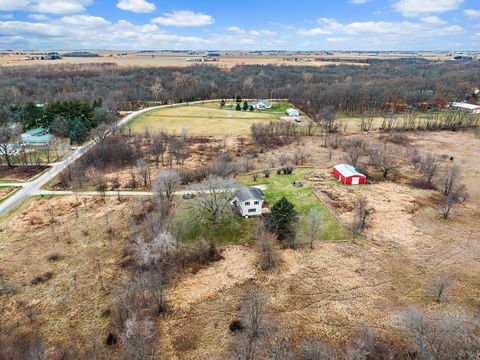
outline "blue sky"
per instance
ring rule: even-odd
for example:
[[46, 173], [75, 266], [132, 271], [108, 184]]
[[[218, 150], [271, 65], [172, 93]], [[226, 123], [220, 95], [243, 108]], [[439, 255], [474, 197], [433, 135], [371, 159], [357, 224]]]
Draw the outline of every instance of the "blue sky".
[[109, 49], [120, 50], [165, 49], [188, 49], [261, 50], [265, 49], [310, 50], [480, 50], [480, 0], [324, 0], [320, 1], [288, 0], [245, 0], [241, 1], [185, 0], [170, 1], [148, 0], [0, 0], [0, 49]]

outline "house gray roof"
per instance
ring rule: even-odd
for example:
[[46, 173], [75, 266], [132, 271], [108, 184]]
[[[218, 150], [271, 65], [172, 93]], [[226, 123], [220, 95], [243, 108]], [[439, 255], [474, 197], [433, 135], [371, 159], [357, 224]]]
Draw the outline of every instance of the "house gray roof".
[[235, 190], [235, 194], [239, 201], [242, 202], [250, 200], [262, 200], [264, 199], [264, 195], [263, 193], [260, 189], [252, 187], [243, 186]]

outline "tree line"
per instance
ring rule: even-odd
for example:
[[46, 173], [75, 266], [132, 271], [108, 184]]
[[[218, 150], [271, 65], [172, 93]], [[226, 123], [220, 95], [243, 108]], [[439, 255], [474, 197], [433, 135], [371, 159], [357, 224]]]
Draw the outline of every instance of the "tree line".
[[318, 115], [325, 106], [333, 106], [337, 112], [358, 113], [403, 110], [413, 107], [420, 109], [436, 109], [444, 107], [449, 101], [460, 100], [478, 101], [478, 95], [472, 93], [480, 81], [480, 63], [432, 62], [400, 59], [396, 60], [372, 62], [368, 66], [334, 65], [318, 68], [314, 67], [259, 65], [243, 65], [234, 67], [230, 72], [224, 72], [213, 66], [201, 65], [184, 68], [121, 68], [110, 64], [61, 65], [23, 68], [16, 67], [0, 69], [0, 105], [5, 113], [11, 110], [12, 106], [18, 106], [33, 101], [37, 103], [51, 103], [57, 101], [79, 101], [90, 104], [101, 97], [103, 106], [109, 110], [131, 110], [153, 103], [173, 103], [216, 98], [235, 98], [239, 95], [245, 98], [288, 98], [311, 115]]

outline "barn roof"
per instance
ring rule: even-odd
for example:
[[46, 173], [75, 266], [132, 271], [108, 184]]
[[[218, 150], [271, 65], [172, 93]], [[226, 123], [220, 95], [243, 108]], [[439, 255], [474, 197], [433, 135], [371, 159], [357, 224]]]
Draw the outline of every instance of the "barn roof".
[[250, 200], [262, 200], [264, 199], [264, 195], [262, 191], [260, 189], [252, 187], [243, 186], [235, 190], [235, 194], [238, 199], [242, 202]]
[[338, 171], [345, 177], [356, 176], [360, 176], [365, 177], [365, 175], [359, 172], [352, 166], [348, 164], [340, 164], [333, 167]]
[[470, 110], [475, 110], [480, 109], [480, 106], [478, 105], [471, 104], [467, 103], [453, 102], [452, 105], [452, 107], [462, 108]]

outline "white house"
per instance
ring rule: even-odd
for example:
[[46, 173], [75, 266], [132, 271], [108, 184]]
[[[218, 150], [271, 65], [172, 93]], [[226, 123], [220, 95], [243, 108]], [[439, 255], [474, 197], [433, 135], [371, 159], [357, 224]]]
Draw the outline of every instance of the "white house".
[[236, 207], [242, 217], [258, 216], [262, 214], [262, 208], [265, 198], [263, 193], [260, 189], [252, 187], [248, 187], [244, 186], [239, 188], [235, 190], [235, 194], [236, 198], [232, 201], [232, 205]]
[[272, 108], [272, 104], [270, 101], [266, 100], [259, 100], [255, 102], [254, 102], [251, 104], [254, 109], [270, 109]]
[[451, 104], [451, 108], [454, 109], [464, 112], [467, 112], [473, 114], [480, 114], [480, 106], [478, 105], [470, 104], [468, 103], [454, 102]]
[[291, 108], [290, 108], [286, 110], [285, 113], [287, 116], [296, 117], [300, 116], [300, 112], [298, 110]]

